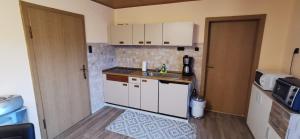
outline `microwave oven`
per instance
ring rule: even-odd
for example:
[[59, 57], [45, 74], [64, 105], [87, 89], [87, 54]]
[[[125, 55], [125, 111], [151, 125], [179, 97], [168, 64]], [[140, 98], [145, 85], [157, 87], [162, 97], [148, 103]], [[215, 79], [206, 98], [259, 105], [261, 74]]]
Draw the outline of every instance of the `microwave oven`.
[[257, 70], [256, 72], [255, 79], [255, 84], [256, 84], [262, 88], [263, 90], [272, 91], [273, 91], [275, 84], [277, 79], [280, 78], [290, 77], [291, 75], [279, 73], [269, 72], [261, 70]]
[[276, 81], [276, 85], [275, 86], [272, 94], [275, 98], [277, 100], [281, 103], [289, 108], [293, 111], [298, 112], [300, 112], [300, 79], [293, 77], [288, 77], [286, 78], [280, 78]]

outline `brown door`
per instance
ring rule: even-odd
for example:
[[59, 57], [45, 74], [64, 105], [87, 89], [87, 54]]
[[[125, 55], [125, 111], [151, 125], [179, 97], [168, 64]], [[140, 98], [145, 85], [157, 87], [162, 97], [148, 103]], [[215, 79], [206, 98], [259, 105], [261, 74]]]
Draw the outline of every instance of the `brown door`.
[[226, 18], [212, 19], [212, 21], [208, 21], [206, 37], [207, 37], [207, 52], [205, 87], [205, 96], [208, 102], [208, 109], [213, 111], [236, 115], [245, 116], [247, 112], [250, 86], [253, 75], [257, 66], [257, 62], [260, 46], [257, 45], [261, 38], [260, 38], [261, 21], [257, 19], [249, 19], [247, 17], [234, 17], [236, 18], [229, 17], [226, 21]]
[[28, 38], [30, 54], [30, 62], [35, 73], [36, 80], [38, 80], [38, 84], [35, 84], [35, 88], [38, 86], [41, 97], [41, 104], [37, 104], [43, 106], [43, 112], [45, 120], [47, 134], [49, 139], [53, 138], [84, 118], [91, 114], [89, 98], [88, 82], [84, 75], [82, 68], [87, 62], [84, 24], [84, 20], [83, 16], [34, 5], [26, 5], [23, 7], [23, 15], [26, 19], [24, 24], [31, 26], [31, 30], [29, 30], [29, 36]]

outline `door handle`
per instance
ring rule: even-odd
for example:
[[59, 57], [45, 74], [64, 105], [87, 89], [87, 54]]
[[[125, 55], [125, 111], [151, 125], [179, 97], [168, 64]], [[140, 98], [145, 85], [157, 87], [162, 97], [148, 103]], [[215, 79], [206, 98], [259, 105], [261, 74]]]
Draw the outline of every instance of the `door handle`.
[[207, 68], [212, 69], [216, 67], [211, 66], [207, 66]]
[[79, 69], [82, 71], [84, 79], [87, 79], [86, 71], [87, 71], [85, 64], [84, 66], [83, 64], [82, 69]]

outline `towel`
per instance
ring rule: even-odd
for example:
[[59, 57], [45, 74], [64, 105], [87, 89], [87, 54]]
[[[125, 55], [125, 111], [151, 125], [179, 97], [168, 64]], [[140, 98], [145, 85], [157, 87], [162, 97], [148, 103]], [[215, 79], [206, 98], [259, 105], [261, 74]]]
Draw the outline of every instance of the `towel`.
[[286, 134], [286, 138], [284, 139], [300, 139], [300, 115], [298, 114], [291, 114], [290, 121], [289, 119], [289, 124]]

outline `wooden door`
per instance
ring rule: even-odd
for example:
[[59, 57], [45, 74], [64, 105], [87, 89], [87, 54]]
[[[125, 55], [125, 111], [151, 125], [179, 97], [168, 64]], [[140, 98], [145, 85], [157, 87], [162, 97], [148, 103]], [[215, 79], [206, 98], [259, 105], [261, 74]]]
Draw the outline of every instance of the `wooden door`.
[[39, 81], [35, 85], [35, 90], [39, 90], [41, 97], [41, 103], [43, 110], [48, 138], [51, 139], [58, 135], [78, 122], [89, 115], [91, 114], [89, 92], [88, 85], [88, 81], [82, 70], [87, 63], [86, 43], [85, 39], [84, 18], [82, 15], [74, 14], [31, 4], [25, 4], [22, 7], [25, 27], [30, 26], [31, 29], [28, 30], [27, 40], [30, 53], [30, 62], [34, 71], [34, 75], [35, 81]]
[[206, 39], [206, 52], [205, 75], [205, 96], [208, 102], [208, 109], [213, 111], [241, 116], [245, 116], [247, 112], [251, 84], [254, 76], [255, 70], [257, 68], [259, 55], [261, 38], [263, 30], [262, 25], [261, 16], [247, 16], [243, 17], [213, 18], [207, 20]]
[[145, 45], [162, 45], [163, 33], [162, 24], [145, 24]]

